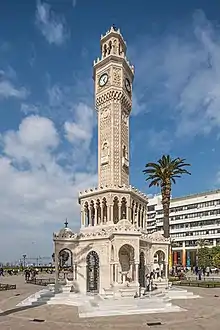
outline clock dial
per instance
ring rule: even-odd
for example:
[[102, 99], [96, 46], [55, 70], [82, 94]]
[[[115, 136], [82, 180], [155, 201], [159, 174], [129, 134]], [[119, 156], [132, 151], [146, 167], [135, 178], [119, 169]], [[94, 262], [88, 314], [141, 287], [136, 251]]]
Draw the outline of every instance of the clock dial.
[[131, 86], [130, 82], [128, 78], [126, 78], [125, 81], [125, 87], [126, 89], [130, 94], [131, 90]]
[[109, 74], [105, 73], [102, 75], [101, 76], [99, 80], [99, 86], [102, 87], [107, 83], [108, 79], [108, 75]]

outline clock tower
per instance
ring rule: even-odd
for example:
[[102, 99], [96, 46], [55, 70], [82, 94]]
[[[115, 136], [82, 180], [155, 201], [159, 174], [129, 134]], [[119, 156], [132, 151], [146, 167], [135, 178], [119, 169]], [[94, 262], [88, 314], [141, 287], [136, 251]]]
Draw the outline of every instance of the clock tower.
[[119, 30], [113, 26], [104, 36], [101, 36], [101, 57], [94, 61], [94, 74], [93, 76], [95, 84], [95, 105], [98, 117], [98, 173], [99, 187], [104, 187], [129, 185], [129, 118], [132, 106], [132, 84], [134, 76], [134, 67], [130, 65], [126, 57], [126, 53], [127, 49], [126, 44]]

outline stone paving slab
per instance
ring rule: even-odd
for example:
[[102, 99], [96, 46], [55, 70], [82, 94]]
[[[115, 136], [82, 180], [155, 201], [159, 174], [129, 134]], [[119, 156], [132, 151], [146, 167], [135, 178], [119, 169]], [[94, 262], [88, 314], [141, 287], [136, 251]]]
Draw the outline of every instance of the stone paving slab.
[[[204, 298], [194, 300], [189, 299], [172, 301], [173, 303], [187, 310], [186, 312], [159, 314], [120, 316], [83, 319], [79, 319], [77, 307], [72, 306], [54, 305], [45, 305], [32, 308], [17, 312], [13, 312], [6, 316], [0, 316], [0, 329], [3, 330], [39, 330], [59, 330], [63, 328], [66, 330], [85, 330], [89, 329], [106, 330], [110, 329], [119, 330], [125, 329], [128, 330], [150, 329], [173, 330], [186, 330], [187, 328], [191, 330], [220, 330], [220, 289], [193, 288], [187, 289]], [[23, 277], [18, 277], [14, 276], [10, 278], [11, 283], [17, 284], [17, 289], [13, 292], [0, 292], [0, 309], [4, 310], [14, 308], [21, 300], [40, 289], [34, 285], [25, 284]], [[147, 322], [162, 322], [162, 325], [148, 327]], [[45, 321], [41, 323], [33, 322], [33, 319], [40, 319]], [[21, 296], [14, 296], [19, 292]]]

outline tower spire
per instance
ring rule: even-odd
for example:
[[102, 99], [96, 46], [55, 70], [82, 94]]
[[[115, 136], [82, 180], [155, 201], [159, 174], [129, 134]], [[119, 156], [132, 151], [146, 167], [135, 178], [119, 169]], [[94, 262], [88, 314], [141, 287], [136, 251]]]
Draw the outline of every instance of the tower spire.
[[134, 74], [133, 70], [126, 58], [127, 46], [119, 29], [113, 24], [109, 31], [105, 35], [101, 37], [101, 59], [94, 63], [95, 96], [96, 100], [96, 108], [98, 115], [98, 172], [99, 186], [116, 186], [129, 185], [129, 117], [132, 105], [132, 85]]

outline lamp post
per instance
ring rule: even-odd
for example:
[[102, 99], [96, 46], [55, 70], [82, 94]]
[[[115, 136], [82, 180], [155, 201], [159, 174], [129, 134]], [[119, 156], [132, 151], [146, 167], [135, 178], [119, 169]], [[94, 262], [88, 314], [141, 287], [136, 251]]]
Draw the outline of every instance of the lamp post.
[[23, 254], [23, 268], [27, 267], [26, 266], [26, 259], [27, 255], [25, 254]]

